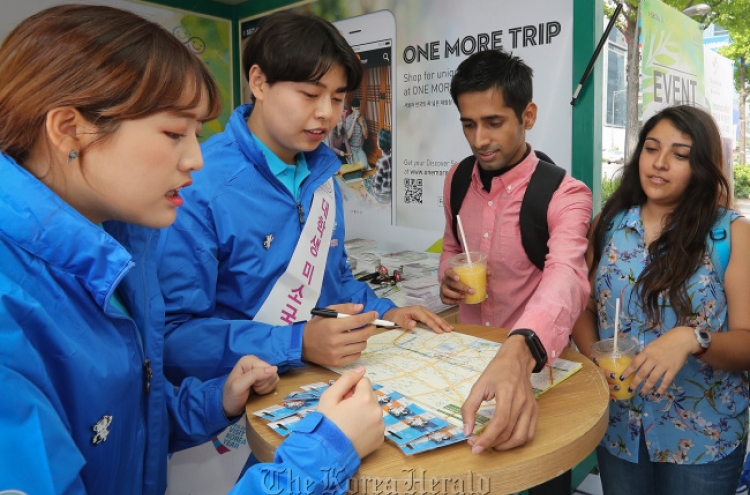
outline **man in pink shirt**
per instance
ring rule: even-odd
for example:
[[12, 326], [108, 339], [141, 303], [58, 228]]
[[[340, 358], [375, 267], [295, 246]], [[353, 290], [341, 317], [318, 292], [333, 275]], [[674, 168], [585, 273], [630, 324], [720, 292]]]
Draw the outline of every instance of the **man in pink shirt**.
[[[584, 255], [587, 247], [587, 232], [592, 212], [592, 194], [582, 182], [566, 176], [553, 195], [548, 208], [549, 251], [542, 271], [530, 261], [521, 242], [519, 215], [524, 194], [539, 160], [524, 137], [535, 123], [538, 108], [532, 101], [532, 70], [520, 59], [502, 51], [489, 50], [475, 53], [460, 64], [451, 82], [451, 95], [459, 111], [464, 133], [476, 159], [470, 185], [459, 211], [468, 246], [462, 246], [453, 231], [453, 216], [448, 200], [444, 201], [446, 222], [440, 268], [442, 302], [459, 305], [461, 323], [511, 328], [511, 335], [474, 385], [462, 411], [465, 429], [470, 430], [481, 402], [496, 398], [497, 412], [483, 433], [469, 440], [473, 453], [477, 454], [488, 448], [506, 450], [522, 445], [534, 437], [538, 408], [529, 379], [530, 374], [556, 358], [569, 343], [571, 328], [586, 305], [590, 292]], [[461, 301], [473, 290], [458, 281], [458, 275], [447, 265], [450, 257], [465, 250], [488, 252], [487, 300], [479, 304], [468, 305]], [[445, 179], [444, 198], [450, 198], [451, 185], [456, 169], [455, 165]], [[547, 490], [535, 493], [553, 493], [559, 490]]]

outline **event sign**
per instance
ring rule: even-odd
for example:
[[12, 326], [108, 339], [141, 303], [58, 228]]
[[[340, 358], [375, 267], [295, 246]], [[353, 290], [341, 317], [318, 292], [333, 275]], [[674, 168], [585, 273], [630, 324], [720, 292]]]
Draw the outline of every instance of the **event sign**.
[[699, 23], [659, 0], [641, 0], [639, 10], [642, 26], [642, 37], [643, 47], [641, 69], [641, 86], [643, 102], [643, 117], [644, 121], [665, 107], [682, 104], [695, 105], [705, 107], [703, 33]]

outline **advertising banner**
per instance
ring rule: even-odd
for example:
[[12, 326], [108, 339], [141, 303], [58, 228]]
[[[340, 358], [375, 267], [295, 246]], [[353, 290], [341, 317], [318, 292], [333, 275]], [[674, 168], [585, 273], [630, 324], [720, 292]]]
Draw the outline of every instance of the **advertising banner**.
[[658, 0], [641, 0], [639, 7], [642, 24], [641, 34], [643, 43], [641, 70], [641, 86], [643, 102], [643, 117], [644, 121], [665, 107], [682, 104], [698, 105], [705, 108], [703, 34], [700, 24], [673, 8]]
[[394, 184], [394, 202], [397, 226], [435, 230], [442, 234], [445, 220], [443, 213], [443, 184], [450, 166], [472, 153], [463, 134], [458, 110], [452, 102], [449, 91], [453, 73], [462, 60], [478, 50], [502, 48], [522, 58], [534, 71], [534, 99], [539, 109], [538, 118], [533, 130], [527, 134], [527, 139], [532, 146], [548, 153], [555, 162], [570, 172], [572, 110], [569, 104], [572, 82], [573, 1], [530, 1], [522, 3], [490, 0], [475, 0], [463, 3], [461, 9], [456, 9], [453, 0], [423, 2], [398, 2], [397, 18], [408, 22], [397, 22], [397, 57], [395, 94], [398, 140]]
[[734, 148], [735, 128], [733, 121], [733, 100], [735, 91], [733, 80], [734, 62], [705, 47], [704, 54], [705, 95], [707, 102], [707, 106], [719, 127], [722, 138], [731, 140], [732, 145], [730, 149]]
[[706, 99], [707, 107], [718, 125], [722, 140], [725, 172], [730, 181], [734, 181], [733, 164], [734, 159], [733, 154], [736, 138], [736, 126], [733, 120], [734, 106], [733, 101], [735, 92], [733, 76], [734, 66], [733, 61], [722, 56], [707, 47], [705, 47], [704, 55]]

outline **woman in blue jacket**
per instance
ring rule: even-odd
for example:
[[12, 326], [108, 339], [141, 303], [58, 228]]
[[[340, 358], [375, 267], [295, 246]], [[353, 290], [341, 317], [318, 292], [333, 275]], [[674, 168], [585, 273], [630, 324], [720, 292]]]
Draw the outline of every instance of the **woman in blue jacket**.
[[[69, 6], [52, 7], [21, 22], [0, 45], [0, 322], [0, 491], [40, 494], [160, 494], [165, 491], [167, 453], [206, 441], [242, 414], [250, 393], [270, 393], [279, 381], [275, 368], [252, 356], [243, 356], [228, 376], [202, 382], [189, 377], [176, 388], [162, 376], [164, 307], [152, 255], [162, 228], [172, 223], [181, 204], [180, 190], [191, 184], [190, 174], [203, 166], [197, 138], [202, 124], [219, 113], [218, 90], [206, 66], [166, 30], [131, 13], [104, 6]], [[361, 371], [343, 376], [322, 399], [317, 413], [308, 416], [277, 452], [277, 464], [256, 464], [238, 483], [234, 491], [284, 493], [285, 483], [303, 481], [317, 491], [342, 492], [361, 458], [382, 443], [382, 418], [371, 388]], [[328, 473], [320, 470], [321, 465], [337, 469]]]

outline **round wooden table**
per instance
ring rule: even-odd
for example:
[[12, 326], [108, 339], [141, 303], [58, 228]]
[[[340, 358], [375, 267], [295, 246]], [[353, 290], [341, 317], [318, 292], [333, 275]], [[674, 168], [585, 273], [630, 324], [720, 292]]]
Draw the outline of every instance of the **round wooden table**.
[[[594, 364], [578, 352], [568, 348], [562, 354], [562, 358], [583, 363], [583, 368], [569, 378], [543, 394], [539, 399], [539, 417], [535, 438], [523, 446], [504, 452], [486, 451], [479, 455], [472, 455], [469, 446], [463, 442], [412, 456], [406, 456], [387, 439], [381, 447], [364, 459], [358, 472], [350, 482], [349, 493], [402, 495], [409, 494], [504, 494], [517, 492], [549, 480], [570, 469], [589, 455], [604, 435], [608, 419], [609, 390], [605, 380]], [[248, 442], [253, 453], [263, 462], [271, 462], [276, 448], [284, 439], [267, 426], [267, 422], [251, 413], [281, 401], [289, 393], [307, 384], [338, 377], [336, 373], [315, 365], [283, 373], [277, 391], [265, 396], [254, 396], [248, 405]], [[455, 324], [456, 331], [495, 341], [502, 342], [507, 335], [507, 330], [480, 326]]]

